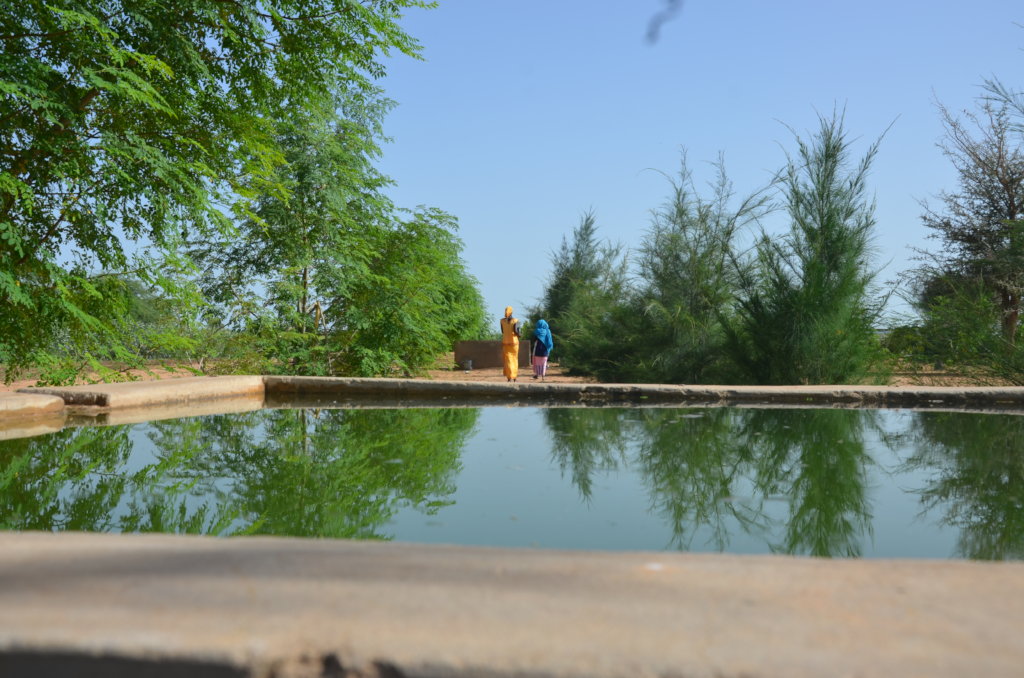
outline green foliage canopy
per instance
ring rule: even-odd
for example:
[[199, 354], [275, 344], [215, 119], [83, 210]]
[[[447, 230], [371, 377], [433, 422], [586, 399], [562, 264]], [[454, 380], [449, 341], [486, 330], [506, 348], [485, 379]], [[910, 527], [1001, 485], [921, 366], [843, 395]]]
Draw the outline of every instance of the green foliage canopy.
[[741, 231], [761, 218], [769, 209], [766, 192], [758, 191], [744, 198], [733, 207], [734, 191], [725, 171], [724, 160], [719, 158], [710, 198], [699, 195], [684, 156], [677, 179], [671, 182], [672, 196], [653, 216], [653, 221], [639, 248], [639, 284], [634, 304], [639, 312], [632, 317], [642, 324], [635, 333], [644, 336], [643, 351], [636, 358], [643, 380], [651, 381], [701, 383], [709, 380], [724, 381], [729, 379], [730, 368], [725, 360], [723, 320], [736, 295], [738, 282], [734, 262], [737, 238]]
[[[1015, 343], [1024, 292], [1024, 139], [1014, 124], [1010, 102], [996, 102], [986, 98], [980, 101], [977, 111], [966, 111], [959, 118], [940, 104], [939, 109], [946, 135], [940, 146], [956, 172], [959, 185], [958, 190], [939, 193], [942, 210], [931, 209], [926, 203], [922, 221], [941, 242], [940, 251], [926, 255], [929, 263], [913, 273], [919, 293], [918, 305], [925, 318], [942, 310], [934, 305], [949, 305], [942, 299], [960, 288], [955, 282], [965, 281], [963, 294], [973, 294], [972, 287], [979, 281], [991, 299], [994, 312], [982, 326], [998, 327], [1003, 340], [1011, 347]], [[936, 293], [941, 286], [947, 287], [946, 293]]]
[[164, 273], [186, 271], [189, 263], [175, 255], [181, 239], [230, 232], [232, 219], [248, 215], [247, 201], [258, 195], [287, 193], [274, 171], [284, 160], [274, 135], [282, 111], [322, 111], [330, 108], [339, 89], [366, 90], [383, 72], [381, 57], [395, 51], [417, 56], [419, 46], [397, 24], [403, 8], [431, 6], [419, 0], [230, 0], [181, 0], [172, 8], [146, 0], [28, 1], [7, 6], [0, 17], [0, 270], [0, 362], [14, 368], [38, 362], [52, 350], [128, 358], [117, 296], [97, 283], [97, 272], [132, 272], [139, 280], [181, 293]]
[[600, 379], [611, 380], [620, 379], [623, 347], [629, 344], [623, 333], [622, 314], [631, 312], [622, 302], [629, 295], [628, 260], [619, 246], [600, 241], [597, 237], [596, 217], [592, 211], [583, 213], [571, 239], [563, 238], [560, 248], [551, 255], [552, 272], [545, 286], [543, 298], [539, 307], [528, 309], [530, 318], [547, 320], [551, 328], [559, 363], [572, 372], [597, 375]]
[[[821, 118], [819, 131], [809, 142], [797, 137], [798, 152], [770, 186], [737, 201], [720, 158], [710, 197], [699, 195], [684, 159], [667, 203], [653, 213], [652, 225], [635, 252], [599, 243], [593, 215], [589, 212], [552, 258], [553, 271], [535, 315], [545, 314], [556, 335], [560, 363], [571, 370], [611, 381], [686, 383], [730, 382], [765, 383], [840, 383], [865, 377], [882, 353], [873, 325], [885, 301], [871, 299], [873, 274], [868, 268], [874, 219], [872, 202], [867, 197], [867, 173], [878, 146], [874, 143], [857, 166], [849, 168], [850, 147], [840, 117]], [[774, 209], [769, 198], [777, 193], [791, 225], [781, 238], [763, 233], [750, 257], [737, 250], [738, 235]]]
[[191, 245], [192, 256], [202, 265], [205, 292], [216, 304], [216, 323], [253, 349], [262, 363], [248, 368], [264, 372], [281, 370], [309, 374], [357, 373], [366, 376], [390, 374], [395, 368], [411, 373], [433, 362], [458, 339], [474, 337], [482, 331], [484, 308], [475, 280], [464, 269], [455, 218], [438, 209], [424, 208], [403, 215], [381, 191], [390, 181], [375, 170], [371, 161], [379, 154], [380, 121], [390, 104], [375, 92], [344, 92], [335, 114], [323, 120], [306, 116], [280, 124], [279, 143], [286, 157], [276, 174], [289, 193], [261, 195], [235, 234]]

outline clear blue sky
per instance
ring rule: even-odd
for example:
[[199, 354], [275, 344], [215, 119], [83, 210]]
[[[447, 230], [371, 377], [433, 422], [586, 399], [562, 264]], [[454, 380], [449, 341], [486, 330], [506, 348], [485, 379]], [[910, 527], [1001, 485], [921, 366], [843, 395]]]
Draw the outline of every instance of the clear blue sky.
[[729, 175], [740, 195], [761, 187], [795, 147], [788, 125], [806, 138], [817, 128], [817, 115], [845, 108], [846, 128], [859, 154], [890, 126], [870, 176], [877, 205], [876, 260], [882, 282], [913, 265], [911, 247], [931, 247], [920, 221], [920, 201], [955, 186], [955, 175], [936, 145], [943, 132], [934, 104], [937, 98], [953, 110], [973, 107], [983, 80], [994, 75], [1018, 90], [1024, 87], [1024, 4], [1019, 0], [867, 0], [845, 4], [824, 0], [687, 0], [652, 44], [646, 38], [650, 20], [666, 6], [663, 0], [441, 0], [439, 9], [410, 12], [402, 25], [424, 45], [425, 61], [393, 59], [382, 87], [399, 104], [384, 124], [394, 143], [385, 146], [381, 169], [398, 183], [391, 195], [400, 206], [432, 205], [458, 217], [465, 258], [496, 321], [507, 304], [519, 309], [539, 299], [550, 268], [550, 255], [590, 208], [596, 213], [600, 237], [635, 248], [650, 224], [650, 212], [664, 202], [670, 191], [663, 173], [676, 173], [684, 147], [699, 188], [713, 178], [710, 165], [722, 151]]

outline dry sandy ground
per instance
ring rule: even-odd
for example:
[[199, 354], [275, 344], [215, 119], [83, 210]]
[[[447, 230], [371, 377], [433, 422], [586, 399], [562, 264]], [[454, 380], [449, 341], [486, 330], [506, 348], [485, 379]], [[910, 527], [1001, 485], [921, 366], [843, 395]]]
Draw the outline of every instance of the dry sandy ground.
[[[450, 381], [483, 381], [506, 382], [501, 368], [484, 368], [466, 372], [461, 369], [430, 369], [425, 376], [420, 378]], [[137, 381], [147, 381], [155, 379], [168, 379], [197, 376], [187, 370], [178, 370], [171, 372], [161, 367], [152, 367], [149, 372], [141, 370], [131, 370], [125, 373]], [[593, 382], [593, 379], [566, 375], [556, 364], [550, 367], [544, 381], [551, 382], [571, 382], [580, 383]], [[6, 385], [0, 380], [0, 392], [15, 391], [21, 388], [35, 386], [37, 380], [33, 378], [23, 378]], [[519, 373], [518, 381], [523, 382], [532, 381], [532, 368], [522, 368]], [[91, 383], [87, 380], [81, 380], [77, 383]]]
[[[501, 367], [489, 368], [474, 369], [468, 372], [462, 369], [434, 369], [428, 371], [427, 378], [436, 380], [455, 381], [474, 381], [507, 382]], [[548, 368], [545, 378], [546, 382], [577, 383], [587, 383], [597, 381], [590, 378], [568, 375], [556, 364], [551, 364]], [[519, 368], [518, 382], [532, 382], [532, 367]]]
[[[1009, 385], [1001, 382], [986, 381], [974, 377], [953, 372], [920, 369], [916, 371], [897, 372], [890, 376], [889, 385], [894, 386], [988, 386]], [[446, 358], [439, 360], [436, 369], [429, 370], [427, 378], [438, 380], [503, 382], [505, 379], [501, 367], [478, 369], [467, 372], [459, 368], [449, 369], [447, 365], [454, 365], [454, 354], [449, 354]], [[567, 375], [558, 364], [550, 364], [545, 380], [550, 382], [595, 383], [597, 379]], [[523, 382], [532, 382], [532, 367], [520, 368], [518, 381]]]
[[[941, 371], [895, 372], [887, 385], [901, 387], [920, 386], [988, 386], [1009, 385], [991, 380], [981, 380], [960, 374]], [[464, 381], [485, 381], [502, 382], [506, 381], [501, 368], [486, 368], [465, 372], [460, 369], [437, 369], [428, 371], [428, 378], [439, 380]], [[568, 375], [557, 365], [551, 365], [548, 370], [546, 382], [595, 383], [597, 379]], [[520, 368], [518, 382], [532, 382], [532, 368]]]
[[[982, 380], [955, 373], [935, 371], [895, 373], [889, 383], [894, 386], [983, 386], [1006, 385]], [[461, 369], [438, 368], [429, 370], [423, 378], [450, 381], [482, 381], [500, 383], [505, 381], [501, 368], [489, 368], [477, 369], [467, 372]], [[136, 380], [146, 381], [156, 379], [167, 379], [196, 376], [188, 369], [178, 369], [171, 371], [163, 367], [154, 365], [148, 371], [140, 370], [131, 370], [125, 373]], [[577, 383], [591, 383], [597, 381], [590, 378], [566, 375], [558, 364], [549, 365], [546, 382]], [[35, 378], [24, 378], [7, 385], [0, 379], [0, 392], [11, 391], [37, 384]], [[532, 382], [532, 368], [520, 368], [518, 381], [522, 383]], [[445, 361], [439, 361], [439, 365], [455, 363], [453, 359]], [[78, 383], [91, 383], [85, 379]]]
[[[147, 370], [128, 370], [124, 374], [132, 380], [145, 381], [160, 379], [188, 377], [197, 376], [193, 372], [186, 369], [177, 369], [171, 371], [163, 367], [154, 365]], [[3, 370], [0, 370], [0, 392], [15, 391], [21, 388], [35, 386], [38, 378], [29, 376], [16, 380], [9, 384], [3, 382]], [[95, 375], [91, 375], [93, 379], [79, 379], [78, 384], [96, 383]]]

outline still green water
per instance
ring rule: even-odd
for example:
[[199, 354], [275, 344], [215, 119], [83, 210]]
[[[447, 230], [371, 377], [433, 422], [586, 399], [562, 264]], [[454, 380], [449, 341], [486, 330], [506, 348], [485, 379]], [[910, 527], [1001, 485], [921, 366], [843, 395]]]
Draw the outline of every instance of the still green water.
[[258, 534], [576, 549], [628, 549], [800, 554], [821, 556], [1019, 559], [1024, 555], [1024, 416], [890, 410], [562, 408], [488, 408], [434, 409], [268, 410], [112, 427], [68, 428], [48, 436], [0, 442], [0, 529], [199, 533], [221, 535]]

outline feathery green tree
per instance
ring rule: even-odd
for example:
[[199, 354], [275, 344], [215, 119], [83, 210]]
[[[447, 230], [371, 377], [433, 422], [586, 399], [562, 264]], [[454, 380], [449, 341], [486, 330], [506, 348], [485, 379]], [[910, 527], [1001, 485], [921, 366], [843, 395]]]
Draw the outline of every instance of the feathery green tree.
[[767, 193], [758, 192], [746, 197], [735, 208], [731, 204], [735, 193], [727, 177], [722, 158], [718, 161], [710, 199], [698, 194], [684, 155], [678, 179], [671, 181], [672, 195], [661, 209], [654, 212], [652, 225], [639, 247], [637, 264], [639, 285], [632, 303], [638, 312], [633, 316], [638, 326], [633, 334], [643, 338], [631, 357], [644, 381], [699, 383], [728, 380], [729, 367], [726, 363], [725, 336], [722, 320], [737, 291], [737, 280], [733, 262], [736, 237], [741, 229], [757, 220], [768, 210]]
[[261, 361], [250, 369], [310, 374], [357, 373], [365, 376], [387, 374], [395, 368], [413, 372], [431, 363], [458, 339], [474, 337], [481, 331], [485, 310], [474, 279], [465, 271], [454, 218], [440, 210], [423, 208], [404, 218], [381, 190], [391, 182], [375, 170], [371, 161], [379, 154], [380, 122], [390, 104], [375, 93], [357, 92], [338, 103], [337, 114], [326, 118], [302, 116], [281, 124], [280, 142], [287, 162], [278, 168], [279, 182], [289, 190], [286, 195], [266, 194], [255, 201], [251, 215], [242, 222], [236, 235], [193, 245], [193, 257], [203, 265], [206, 292], [215, 301], [223, 325]]
[[581, 215], [579, 225], [573, 229], [571, 240], [563, 237], [559, 250], [551, 255], [552, 272], [544, 290], [540, 306], [530, 310], [531, 315], [544, 318], [557, 324], [570, 308], [577, 293], [595, 282], [600, 275], [601, 244], [597, 237], [596, 216], [591, 209]]
[[622, 315], [627, 309], [623, 302], [628, 296], [628, 262], [620, 246], [598, 240], [595, 214], [590, 211], [583, 213], [578, 226], [573, 230], [571, 241], [563, 238], [560, 249], [551, 256], [553, 271], [547, 283], [540, 306], [528, 310], [530, 317], [547, 319], [554, 337], [557, 360], [561, 366], [572, 372], [592, 374], [606, 380], [616, 379], [622, 350], [629, 342], [623, 331], [627, 326]]
[[856, 166], [849, 167], [851, 148], [840, 117], [820, 118], [818, 131], [809, 142], [797, 136], [797, 155], [791, 156], [780, 178], [790, 223], [789, 233], [780, 239], [762, 235], [753, 261], [739, 266], [740, 282], [737, 316], [729, 328], [731, 356], [750, 382], [765, 384], [827, 383], [856, 383], [865, 378], [879, 357], [880, 348], [873, 325], [881, 311], [882, 302], [871, 300], [872, 271], [868, 268], [875, 206], [867, 193], [867, 174], [880, 142], [874, 142]]

